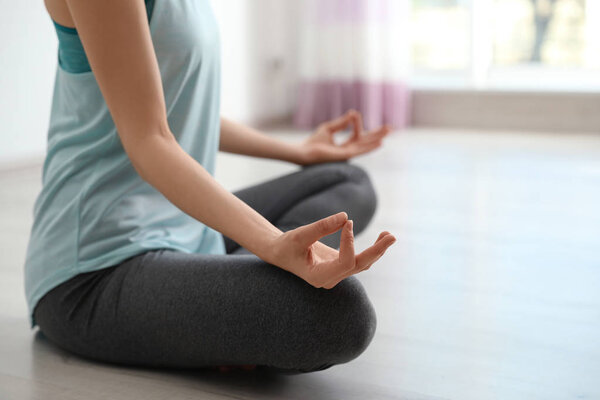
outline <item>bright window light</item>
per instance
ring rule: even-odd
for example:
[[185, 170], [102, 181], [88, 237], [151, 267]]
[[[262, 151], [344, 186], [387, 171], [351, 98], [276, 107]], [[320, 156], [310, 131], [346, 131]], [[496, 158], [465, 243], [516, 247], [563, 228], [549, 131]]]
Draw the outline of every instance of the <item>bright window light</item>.
[[600, 91], [600, 0], [412, 0], [411, 27], [412, 80], [414, 86], [473, 88], [485, 89], [595, 91]]

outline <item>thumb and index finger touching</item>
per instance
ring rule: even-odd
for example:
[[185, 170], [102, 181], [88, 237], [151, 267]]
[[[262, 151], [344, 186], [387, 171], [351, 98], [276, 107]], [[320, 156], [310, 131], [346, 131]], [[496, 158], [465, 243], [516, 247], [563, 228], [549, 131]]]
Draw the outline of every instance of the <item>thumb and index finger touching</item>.
[[363, 125], [362, 118], [361, 114], [357, 111], [352, 109], [347, 112], [343, 115], [329, 122], [327, 126], [330, 132], [334, 133], [343, 130], [345, 130], [350, 123], [352, 126], [352, 135], [349, 140], [357, 139], [362, 133], [363, 129]]
[[298, 228], [299, 239], [303, 246], [307, 247], [311, 245], [321, 238], [338, 231], [345, 224], [348, 219], [348, 216], [346, 212], [340, 212], [324, 218]]
[[340, 246], [339, 250], [341, 263], [345, 265], [354, 265], [355, 263], [364, 263], [369, 261], [395, 242], [395, 237], [387, 231], [381, 233], [373, 245], [356, 256], [354, 246], [353, 221], [348, 219], [347, 213], [342, 211], [298, 228], [298, 238], [303, 247], [309, 247], [318, 240], [323, 237], [338, 231], [339, 229], [343, 228], [340, 241]]

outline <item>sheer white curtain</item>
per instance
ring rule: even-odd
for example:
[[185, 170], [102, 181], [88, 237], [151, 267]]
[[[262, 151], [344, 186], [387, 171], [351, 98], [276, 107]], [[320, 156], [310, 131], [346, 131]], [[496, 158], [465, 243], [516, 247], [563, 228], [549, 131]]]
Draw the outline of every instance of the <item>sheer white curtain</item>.
[[409, 52], [408, 28], [409, 0], [303, 0], [301, 4], [301, 32], [299, 61], [300, 84], [295, 115], [295, 124], [300, 127], [310, 128], [326, 120], [337, 117], [350, 108], [358, 109], [363, 115], [365, 127], [369, 130], [386, 123], [396, 128], [401, 128], [409, 124], [410, 108], [410, 91], [405, 80], [408, 68]]

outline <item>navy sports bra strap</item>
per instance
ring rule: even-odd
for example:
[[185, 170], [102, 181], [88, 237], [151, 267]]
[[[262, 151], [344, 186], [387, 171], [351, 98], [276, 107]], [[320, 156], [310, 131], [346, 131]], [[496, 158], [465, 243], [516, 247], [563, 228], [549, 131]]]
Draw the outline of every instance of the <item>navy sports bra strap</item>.
[[[59, 46], [58, 51], [58, 62], [61, 68], [72, 73], [81, 73], [91, 71], [89, 63], [82, 44], [76, 29], [71, 27], [67, 27], [59, 24], [52, 20], [54, 26], [58, 37]], [[155, 0], [145, 0], [148, 22], [151, 20]]]

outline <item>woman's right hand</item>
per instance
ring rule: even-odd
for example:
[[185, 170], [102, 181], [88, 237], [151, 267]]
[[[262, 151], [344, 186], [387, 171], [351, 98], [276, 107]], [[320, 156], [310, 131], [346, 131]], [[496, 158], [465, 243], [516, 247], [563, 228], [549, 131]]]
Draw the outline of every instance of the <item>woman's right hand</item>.
[[[396, 240], [392, 234], [386, 231], [382, 232], [372, 246], [355, 256], [353, 228], [353, 221], [349, 220], [346, 212], [341, 212], [283, 233], [274, 240], [271, 256], [267, 261], [296, 275], [315, 287], [330, 289], [342, 280], [349, 276], [370, 268]], [[324, 244], [317, 240], [338, 230], [343, 229], [341, 236], [339, 251]]]

